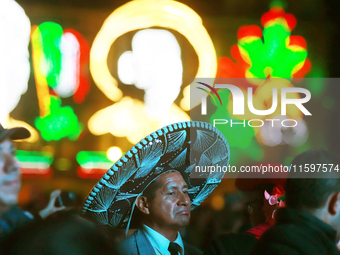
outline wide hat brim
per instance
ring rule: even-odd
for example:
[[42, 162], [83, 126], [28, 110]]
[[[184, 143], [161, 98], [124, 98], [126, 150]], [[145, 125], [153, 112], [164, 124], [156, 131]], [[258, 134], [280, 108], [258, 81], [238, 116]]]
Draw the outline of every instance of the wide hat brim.
[[30, 132], [26, 128], [20, 127], [13, 128], [9, 129], [4, 129], [1, 124], [0, 127], [0, 142], [7, 138], [8, 138], [12, 140], [26, 139], [26, 138], [30, 137]]
[[[202, 170], [205, 167], [218, 165], [222, 167], [229, 165], [230, 152], [228, 142], [224, 136], [219, 130], [208, 123], [196, 121], [188, 121], [169, 125], [156, 131], [139, 142], [113, 165], [94, 187], [88, 196], [83, 206], [83, 213], [88, 217], [103, 225], [108, 225], [119, 228], [128, 227], [130, 222], [136, 199], [140, 196], [150, 183], [160, 175], [166, 172], [174, 169], [181, 173], [188, 186], [192, 209], [200, 205], [207, 196], [217, 187], [224, 175], [224, 171], [216, 171], [212, 172]], [[203, 171], [197, 171], [197, 166]]]

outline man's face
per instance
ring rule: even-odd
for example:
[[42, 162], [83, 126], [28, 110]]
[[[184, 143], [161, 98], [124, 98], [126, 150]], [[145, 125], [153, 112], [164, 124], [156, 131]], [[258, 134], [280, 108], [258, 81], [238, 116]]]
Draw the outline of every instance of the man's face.
[[168, 226], [174, 229], [178, 230], [188, 225], [190, 217], [190, 199], [188, 195], [188, 187], [181, 174], [174, 171], [163, 174], [156, 180], [161, 187], [157, 189], [156, 194], [154, 198], [148, 200], [149, 208], [149, 215], [151, 220], [156, 224], [162, 226]]
[[20, 190], [21, 186], [21, 171], [18, 163], [14, 157], [15, 151], [13, 144], [10, 139], [4, 139], [0, 144], [0, 204], [7, 205], [13, 205], [17, 203], [18, 199], [18, 194]]

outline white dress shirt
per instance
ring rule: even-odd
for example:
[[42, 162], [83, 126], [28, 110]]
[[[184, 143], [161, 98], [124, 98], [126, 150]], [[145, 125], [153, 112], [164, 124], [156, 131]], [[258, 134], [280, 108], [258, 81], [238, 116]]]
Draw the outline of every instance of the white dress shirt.
[[[148, 238], [155, 251], [157, 255], [170, 255], [170, 253], [168, 249], [170, 242], [168, 239], [161, 234], [149, 227], [143, 224], [143, 228], [142, 229]], [[180, 234], [178, 231], [177, 237], [174, 243], [178, 244], [181, 248], [179, 254], [180, 255], [184, 255], [184, 245]]]

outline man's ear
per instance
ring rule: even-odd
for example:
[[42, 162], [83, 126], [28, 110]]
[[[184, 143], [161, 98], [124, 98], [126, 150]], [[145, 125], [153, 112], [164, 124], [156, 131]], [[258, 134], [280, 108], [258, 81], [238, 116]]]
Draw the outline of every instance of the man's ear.
[[328, 206], [328, 210], [331, 215], [335, 215], [340, 213], [340, 192], [337, 192], [330, 195], [330, 198]]
[[136, 201], [136, 206], [141, 212], [145, 214], [149, 214], [150, 213], [149, 210], [149, 206], [147, 198], [144, 196], [139, 196]]

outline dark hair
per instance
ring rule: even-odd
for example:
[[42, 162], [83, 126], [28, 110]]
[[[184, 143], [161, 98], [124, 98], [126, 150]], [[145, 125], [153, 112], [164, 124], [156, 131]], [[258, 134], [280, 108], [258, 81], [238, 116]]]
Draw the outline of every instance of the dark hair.
[[[326, 164], [320, 166], [326, 166], [328, 170], [325, 172], [320, 171], [314, 173], [316, 178], [300, 178], [303, 177], [300, 173], [292, 172], [292, 168], [286, 183], [286, 202], [287, 206], [299, 209], [305, 208], [306, 209], [316, 209], [324, 206], [329, 195], [335, 192], [340, 192], [340, 173], [334, 170], [335, 166], [340, 164], [339, 159], [333, 154], [325, 150], [319, 149], [312, 149], [314, 150], [307, 151], [294, 158], [291, 165], [298, 168], [301, 164], [303, 168], [305, 164]], [[328, 164], [333, 164], [333, 168], [331, 172], [330, 165]], [[309, 175], [306, 177], [314, 177]]]
[[155, 180], [150, 183], [148, 187], [144, 190], [142, 195], [146, 197], [147, 199], [151, 199], [155, 198], [156, 195], [156, 191], [160, 188], [162, 187], [159, 181], [159, 180], [158, 176]]
[[156, 191], [162, 187], [162, 185], [159, 180], [159, 177], [164, 174], [166, 174], [170, 172], [179, 172], [176, 170], [172, 169], [170, 170], [165, 172], [160, 175], [150, 183], [147, 187], [143, 192], [142, 196], [144, 196], [149, 199], [151, 199], [155, 198], [156, 194]]
[[261, 193], [262, 196], [264, 193], [264, 191], [268, 191], [270, 194], [273, 190], [273, 188], [277, 185], [271, 184], [262, 184], [258, 186], [251, 191], [253, 191]]

